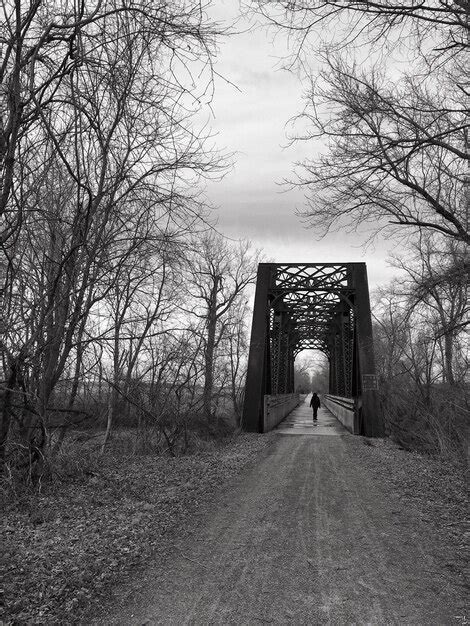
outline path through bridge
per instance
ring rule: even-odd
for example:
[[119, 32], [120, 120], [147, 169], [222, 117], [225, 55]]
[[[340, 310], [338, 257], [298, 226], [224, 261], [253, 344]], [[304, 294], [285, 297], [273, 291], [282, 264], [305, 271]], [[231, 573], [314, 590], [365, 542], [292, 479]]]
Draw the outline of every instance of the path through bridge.
[[309, 406], [310, 396], [290, 413], [275, 430], [278, 434], [297, 435], [310, 435], [314, 436], [329, 435], [338, 435], [345, 434], [347, 431], [335, 417], [325, 407], [318, 410], [317, 422], [313, 422], [313, 417], [312, 410]]
[[435, 552], [436, 544], [417, 513], [406, 507], [392, 490], [374, 477], [364, 460], [365, 442], [338, 426], [329, 426], [327, 412], [322, 410], [318, 427], [309, 424], [310, 409], [304, 404], [280, 432], [309, 431], [298, 436], [272, 435], [274, 442], [255, 466], [245, 472], [211, 506], [189, 537], [183, 537], [168, 557], [150, 567], [147, 576], [121, 598], [121, 606], [96, 623], [132, 625], [151, 624], [177, 625], [188, 624], [358, 624], [455, 624], [455, 591], [447, 585]]

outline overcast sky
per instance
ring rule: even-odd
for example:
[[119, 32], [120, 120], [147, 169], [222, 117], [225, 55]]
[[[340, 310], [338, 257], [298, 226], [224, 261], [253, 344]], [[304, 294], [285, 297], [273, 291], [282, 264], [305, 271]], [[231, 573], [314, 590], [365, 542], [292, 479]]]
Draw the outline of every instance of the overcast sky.
[[[236, 153], [233, 168], [221, 182], [211, 182], [208, 187], [208, 199], [218, 207], [218, 228], [225, 235], [235, 238], [249, 238], [256, 247], [263, 248], [266, 258], [276, 262], [332, 262], [361, 261], [367, 263], [369, 280], [372, 287], [388, 281], [395, 271], [386, 266], [386, 258], [396, 242], [382, 241], [374, 248], [364, 252], [360, 245], [366, 237], [343, 233], [333, 233], [319, 242], [311, 229], [305, 229], [294, 210], [304, 208], [303, 196], [299, 190], [288, 190], [279, 183], [292, 174], [292, 163], [310, 154], [310, 147], [305, 143], [287, 147], [286, 122], [302, 108], [302, 85], [298, 77], [279, 68], [279, 59], [286, 56], [288, 49], [287, 36], [269, 32], [263, 27], [229, 37], [221, 42], [216, 71], [232, 82], [236, 87], [216, 77], [216, 91], [211, 105], [210, 124], [215, 132], [217, 146]], [[213, 16], [228, 23], [237, 17], [238, 0], [218, 0]], [[236, 24], [237, 30], [248, 29], [249, 22], [243, 21]]]

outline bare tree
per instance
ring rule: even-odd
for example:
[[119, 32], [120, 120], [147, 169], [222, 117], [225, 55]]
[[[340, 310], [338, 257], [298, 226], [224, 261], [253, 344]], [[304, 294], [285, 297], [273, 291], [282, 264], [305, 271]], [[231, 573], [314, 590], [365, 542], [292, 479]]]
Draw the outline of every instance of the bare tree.
[[111, 388], [108, 405], [106, 431], [102, 446], [103, 452], [109, 438], [120, 400], [133, 398], [133, 380], [136, 375], [137, 364], [141, 364], [145, 372], [150, 370], [146, 354], [148, 337], [161, 337], [169, 334], [170, 328], [165, 325], [176, 310], [180, 299], [176, 276], [181, 268], [177, 253], [179, 243], [168, 236], [165, 240], [157, 243], [143, 240], [142, 249], [137, 250], [124, 266], [120, 263], [119, 274], [115, 277], [113, 272], [113, 286], [106, 298], [106, 309], [110, 311], [111, 328], [103, 332], [103, 336], [110, 339], [108, 351], [112, 360], [112, 373], [108, 382]]
[[189, 291], [190, 301], [194, 303], [194, 308], [190, 311], [200, 322], [198, 330], [203, 341], [204, 367], [203, 412], [209, 421], [213, 416], [214, 370], [218, 347], [226, 337], [231, 324], [231, 316], [246, 288], [255, 281], [258, 258], [258, 254], [251, 251], [251, 243], [243, 241], [233, 247], [219, 235], [209, 232], [197, 246], [191, 262]]
[[[469, 399], [466, 384], [468, 377], [468, 342], [467, 319], [468, 297], [464, 295], [468, 288], [468, 279], [462, 269], [463, 258], [459, 255], [453, 261], [436, 251], [437, 260], [431, 270], [426, 264], [423, 250], [417, 250], [414, 261], [405, 266], [406, 274], [376, 294], [374, 309], [374, 338], [383, 410], [390, 434], [403, 445], [429, 451], [462, 455], [468, 424]], [[454, 268], [459, 277], [455, 281]]]
[[[305, 189], [308, 206], [301, 216], [322, 235], [332, 228], [356, 227], [365, 222], [375, 232], [383, 228], [397, 232], [425, 229], [436, 230], [466, 243], [470, 243], [468, 201], [468, 119], [465, 101], [468, 91], [465, 53], [469, 39], [468, 1], [454, 2], [427, 0], [418, 4], [391, 0], [342, 2], [334, 0], [314, 0], [305, 2], [261, 1], [254, 3], [276, 26], [287, 30], [298, 43], [297, 55], [310, 79], [305, 110], [297, 119], [299, 130], [293, 133], [294, 139], [309, 141], [316, 156], [301, 163], [294, 183]], [[319, 62], [322, 69], [319, 74], [313, 68]], [[313, 52], [316, 63], [308, 66]]]
[[[23, 205], [19, 200], [17, 185], [26, 148], [22, 143], [41, 126], [52, 131], [51, 110], [59, 103], [74, 104], [86, 113], [88, 105], [76, 98], [80, 89], [84, 89], [81, 95], [86, 96], [87, 86], [80, 79], [87, 75], [90, 80], [98, 67], [102, 67], [103, 86], [111, 92], [131, 81], [133, 88], [160, 77], [167, 88], [173, 91], [175, 105], [181, 93], [191, 94], [181, 78], [196, 61], [200, 67], [210, 64], [209, 53], [216, 30], [208, 20], [200, 3], [190, 0], [171, 5], [155, 3], [149, 0], [126, 3], [116, 0], [77, 3], [70, 0], [63, 2], [35, 0], [28, 4], [3, 0], [1, 4], [2, 22], [2, 60], [0, 64], [1, 101], [2, 113], [0, 125], [0, 166], [2, 186], [0, 192], [0, 218], [2, 222], [0, 244], [7, 242], [21, 226], [25, 213]], [[140, 102], [152, 118], [151, 109], [158, 103], [145, 98]], [[75, 96], [64, 96], [62, 87], [76, 83]], [[135, 70], [132, 78], [123, 69], [127, 58], [133, 63]], [[77, 126], [78, 133], [94, 122], [90, 119]], [[114, 57], [114, 67], [110, 68], [109, 61], [118, 48], [123, 57]], [[168, 71], [162, 76], [162, 59]], [[193, 82], [193, 99], [197, 101]], [[200, 92], [207, 89], [207, 83]]]
[[[401, 269], [407, 278], [402, 283], [401, 291], [407, 296], [407, 303], [410, 311], [424, 309], [427, 313], [427, 323], [432, 332], [442, 354], [442, 381], [452, 386], [465, 381], [468, 371], [457, 365], [456, 360], [460, 353], [460, 339], [466, 340], [470, 323], [470, 301], [469, 297], [470, 273], [470, 260], [466, 247], [456, 245], [453, 241], [441, 244], [428, 236], [422, 238], [413, 247], [414, 254], [405, 262], [400, 258], [394, 258], [394, 265]], [[456, 377], [456, 368], [459, 373]]]
[[[100, 334], [101, 330], [95, 321], [98, 304], [110, 293], [132, 254], [147, 241], [155, 244], [170, 230], [179, 233], [192, 229], [205, 210], [198, 196], [199, 178], [220, 169], [220, 164], [205, 146], [205, 132], [195, 133], [189, 121], [210, 81], [211, 48], [214, 31], [198, 2], [184, 2], [171, 8], [143, 0], [129, 5], [112, 0], [98, 4], [48, 3], [38, 0], [27, 7], [19, 3], [2, 5], [10, 36], [5, 40], [6, 52], [2, 66], [7, 126], [1, 130], [3, 180], [1, 212], [4, 261], [2, 265], [2, 348], [4, 383], [2, 418], [3, 450], [12, 419], [18, 417], [27, 449], [41, 455], [48, 436], [49, 417], [54, 390], [75, 357], [80, 368], [82, 345], [89, 345], [94, 339], [88, 335], [91, 323]], [[201, 74], [208, 72], [197, 88], [190, 71]], [[152, 311], [147, 311], [152, 325]]]
[[460, 103], [454, 86], [443, 78], [438, 88], [408, 76], [391, 86], [381, 74], [349, 68], [342, 61], [330, 59], [320, 81], [312, 85], [309, 95], [310, 102], [302, 117], [309, 127], [302, 139], [328, 139], [328, 154], [302, 162], [298, 183], [308, 190], [309, 207], [302, 215], [322, 233], [336, 225], [353, 227], [366, 223], [376, 230], [398, 226], [434, 230], [466, 243], [470, 243], [468, 202], [467, 149], [468, 122], [465, 107]]
[[309, 0], [305, 2], [259, 1], [254, 4], [278, 27], [287, 30], [296, 44], [294, 63], [309, 75], [305, 110], [297, 117], [292, 139], [311, 142], [313, 157], [299, 164], [294, 183], [306, 190], [307, 206], [301, 216], [322, 236], [331, 228], [369, 228], [373, 234], [383, 230], [390, 234], [420, 235], [408, 258], [397, 260], [406, 277], [383, 290], [375, 310], [377, 358], [380, 370], [383, 406], [391, 432], [403, 445], [447, 453], [462, 443], [468, 402], [464, 386], [457, 385], [468, 376], [468, 359], [464, 349], [468, 311], [468, 257], [463, 253], [469, 242], [468, 113], [464, 104], [468, 93], [468, 73], [465, 55], [469, 45], [469, 1], [449, 2], [429, 0], [419, 3], [389, 0], [341, 2], [334, 0]]
[[233, 309], [230, 316], [230, 320], [227, 326], [227, 355], [230, 385], [230, 392], [234, 414], [238, 425], [241, 425], [244, 395], [244, 388], [246, 376], [249, 344], [249, 340], [247, 320], [249, 316], [248, 302], [243, 298]]
[[297, 55], [301, 56], [303, 51], [311, 51], [309, 39], [314, 39], [316, 48], [319, 41], [327, 41], [330, 48], [332, 40], [337, 48], [349, 48], [365, 41], [373, 44], [379, 42], [383, 44], [385, 39], [389, 45], [397, 45], [404, 40], [421, 49], [426, 53], [433, 52], [433, 58], [446, 54], [450, 56], [468, 47], [469, 11], [468, 0], [445, 1], [437, 0], [425, 0], [419, 3], [390, 0], [354, 0], [346, 2], [339, 0], [308, 0], [299, 2], [288, 0], [256, 0], [254, 4], [262, 14], [278, 27], [289, 30], [298, 43]]

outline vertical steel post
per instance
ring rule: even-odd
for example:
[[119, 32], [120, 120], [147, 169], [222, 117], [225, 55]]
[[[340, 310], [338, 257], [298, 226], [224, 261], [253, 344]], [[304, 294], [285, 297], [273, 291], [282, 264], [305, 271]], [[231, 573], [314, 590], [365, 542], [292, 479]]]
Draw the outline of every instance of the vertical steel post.
[[290, 339], [290, 322], [289, 315], [285, 310], [281, 314], [281, 340], [279, 354], [279, 360], [278, 373], [279, 377], [278, 384], [279, 393], [283, 394], [290, 393], [288, 389], [289, 385], [290, 359], [289, 349]]
[[289, 340], [289, 361], [288, 382], [288, 386], [287, 393], [295, 393], [295, 358], [293, 345], [291, 337]]
[[383, 417], [380, 410], [373, 344], [371, 312], [368, 285], [366, 263], [351, 263], [350, 267], [352, 271], [351, 276], [351, 282], [354, 289], [355, 316], [357, 336], [357, 354], [359, 370], [359, 388], [357, 392], [360, 397], [360, 404], [363, 404], [359, 408], [362, 412], [362, 434], [371, 437], [384, 437], [384, 426]]
[[332, 395], [337, 395], [337, 387], [336, 383], [337, 377], [336, 349], [335, 342], [335, 334], [334, 325], [331, 323], [328, 339], [329, 345], [329, 393]]
[[257, 278], [249, 354], [242, 421], [242, 426], [245, 431], [252, 432], [263, 432], [263, 425], [264, 395], [270, 393], [269, 342], [269, 310], [268, 295], [271, 279], [271, 266], [267, 264], [259, 264]]

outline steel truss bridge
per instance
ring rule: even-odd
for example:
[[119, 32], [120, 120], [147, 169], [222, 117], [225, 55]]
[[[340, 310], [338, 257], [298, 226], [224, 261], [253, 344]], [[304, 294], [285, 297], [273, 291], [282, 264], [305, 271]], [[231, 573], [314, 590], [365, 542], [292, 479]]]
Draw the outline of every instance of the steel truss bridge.
[[263, 415], [266, 396], [291, 396], [294, 391], [294, 361], [299, 352], [306, 349], [317, 349], [327, 356], [329, 364], [329, 398], [339, 407], [348, 407], [353, 419], [351, 430], [357, 434], [369, 436], [383, 436], [384, 430], [378, 399], [373, 346], [371, 316], [366, 263], [292, 264], [261, 263], [258, 269], [242, 424], [245, 430], [253, 432], [265, 432]]

